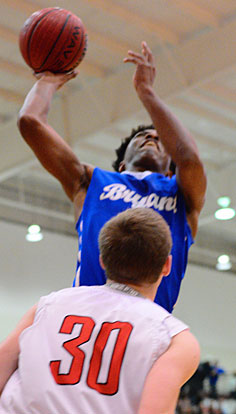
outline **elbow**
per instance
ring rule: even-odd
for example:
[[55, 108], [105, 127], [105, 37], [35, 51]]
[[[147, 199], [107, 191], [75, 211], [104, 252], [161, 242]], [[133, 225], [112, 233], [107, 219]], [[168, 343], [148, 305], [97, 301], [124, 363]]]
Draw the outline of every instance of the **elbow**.
[[17, 119], [17, 126], [23, 138], [27, 139], [28, 136], [32, 135], [32, 133], [38, 129], [40, 125], [40, 123], [38, 119], [35, 116], [26, 114], [20, 112]]
[[178, 165], [178, 168], [186, 172], [189, 171], [194, 172], [196, 175], [197, 177], [200, 173], [200, 175], [205, 175], [205, 172], [203, 163], [201, 159], [197, 153], [193, 153], [190, 155], [182, 156], [182, 157]]

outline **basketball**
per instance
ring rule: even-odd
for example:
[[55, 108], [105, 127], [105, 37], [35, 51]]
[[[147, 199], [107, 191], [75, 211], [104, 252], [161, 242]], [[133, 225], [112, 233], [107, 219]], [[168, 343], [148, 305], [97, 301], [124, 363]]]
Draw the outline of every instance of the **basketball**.
[[26, 20], [20, 32], [19, 39], [19, 45], [21, 53], [26, 63], [36, 72], [50, 71], [54, 73], [61, 73], [70, 71], [77, 67], [85, 56], [87, 45], [87, 37], [86, 30], [81, 19], [69, 11], [56, 7], [45, 8], [34, 13]]

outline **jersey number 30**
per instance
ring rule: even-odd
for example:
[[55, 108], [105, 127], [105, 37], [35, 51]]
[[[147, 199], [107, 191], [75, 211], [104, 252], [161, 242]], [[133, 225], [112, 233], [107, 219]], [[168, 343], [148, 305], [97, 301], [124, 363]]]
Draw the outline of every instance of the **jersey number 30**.
[[[95, 341], [87, 375], [87, 385], [102, 394], [109, 395], [113, 395], [118, 392], [120, 371], [125, 351], [129, 337], [133, 328], [131, 324], [127, 322], [115, 321], [117, 322], [104, 322], [101, 327]], [[60, 385], [73, 385], [79, 383], [81, 378], [85, 357], [85, 353], [78, 347], [90, 340], [95, 323], [90, 317], [84, 317], [73, 315], [68, 315], [65, 318], [58, 333], [71, 334], [73, 329], [76, 324], [81, 324], [80, 334], [76, 337], [63, 343], [63, 347], [71, 354], [73, 358], [68, 373], [60, 373], [61, 360], [55, 360], [50, 362], [50, 369], [56, 383]], [[101, 366], [104, 350], [110, 335], [113, 330], [119, 330], [112, 354], [107, 379], [105, 383], [99, 383], [98, 378]]]

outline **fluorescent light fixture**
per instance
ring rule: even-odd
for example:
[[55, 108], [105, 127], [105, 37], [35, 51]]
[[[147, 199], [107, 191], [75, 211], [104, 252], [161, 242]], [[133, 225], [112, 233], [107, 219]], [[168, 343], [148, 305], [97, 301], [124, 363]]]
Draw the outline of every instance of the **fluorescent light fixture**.
[[36, 224], [35, 224], [28, 226], [28, 232], [25, 237], [26, 237], [26, 240], [30, 242], [37, 242], [43, 239], [43, 234], [42, 234], [40, 226]]
[[222, 256], [221, 254], [218, 258], [218, 263], [224, 264], [229, 263], [230, 259], [230, 257], [228, 255], [224, 254]]
[[230, 197], [226, 196], [221, 196], [223, 197], [219, 197], [217, 200], [218, 205], [223, 208], [225, 208], [229, 207], [229, 206], [231, 202], [231, 201]]
[[26, 240], [30, 242], [37, 242], [43, 239], [43, 235], [42, 233], [32, 234], [27, 233], [26, 236]]
[[227, 220], [232, 219], [235, 215], [236, 214], [234, 209], [229, 207], [227, 208], [222, 208], [217, 210], [214, 215], [215, 215], [215, 218], [219, 220]]
[[221, 270], [222, 271], [231, 269], [232, 265], [230, 261], [230, 257], [228, 255], [224, 254], [218, 257], [216, 266], [217, 270]]
[[29, 226], [28, 229], [28, 233], [32, 234], [36, 234], [40, 233], [41, 229], [39, 225], [35, 224], [33, 224]]

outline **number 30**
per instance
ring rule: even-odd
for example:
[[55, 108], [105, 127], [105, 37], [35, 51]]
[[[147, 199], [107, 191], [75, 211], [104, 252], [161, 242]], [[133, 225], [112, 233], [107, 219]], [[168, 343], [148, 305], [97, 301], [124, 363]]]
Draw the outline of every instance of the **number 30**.
[[[91, 388], [97, 390], [100, 394], [113, 395], [118, 392], [120, 371], [125, 351], [133, 326], [127, 322], [115, 321], [117, 322], [104, 322], [101, 327], [95, 341], [87, 377], [87, 385]], [[78, 347], [82, 344], [88, 342], [94, 329], [95, 323], [90, 317], [84, 317], [73, 315], [69, 315], [65, 317], [59, 332], [62, 333], [71, 334], [73, 329], [76, 324], [82, 325], [80, 334], [76, 337], [63, 343], [63, 346], [73, 357], [70, 368], [68, 373], [59, 373], [61, 360], [55, 360], [50, 362], [50, 369], [56, 383], [60, 385], [73, 385], [79, 383], [82, 375], [85, 353]], [[112, 354], [107, 380], [105, 383], [98, 383], [97, 381], [101, 366], [104, 349], [110, 335], [113, 330], [119, 330]]]

